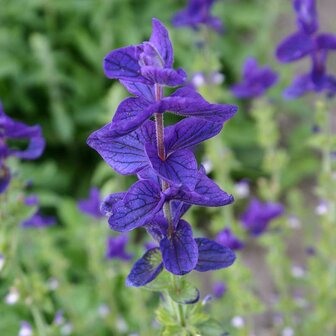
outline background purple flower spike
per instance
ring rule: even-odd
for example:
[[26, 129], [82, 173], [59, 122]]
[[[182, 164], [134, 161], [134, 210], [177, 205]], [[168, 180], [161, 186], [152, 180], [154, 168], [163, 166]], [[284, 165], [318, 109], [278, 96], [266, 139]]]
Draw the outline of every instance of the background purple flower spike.
[[241, 99], [251, 98], [255, 98], [263, 95], [270, 88], [275, 85], [278, 79], [278, 74], [268, 66], [258, 67], [257, 61], [253, 58], [248, 58], [245, 62], [243, 70], [243, 78], [242, 82], [231, 87], [231, 90], [234, 96]]
[[303, 31], [307, 34], [311, 34], [317, 31], [319, 26], [318, 22], [316, 6], [315, 0], [294, 0], [293, 3], [294, 9], [296, 13], [297, 19], [297, 25], [299, 29]]
[[216, 237], [216, 241], [222, 245], [228, 247], [233, 250], [240, 250], [244, 247], [244, 243], [235, 236], [230, 229], [231, 228], [225, 228], [225, 229], [218, 233]]
[[227, 286], [222, 282], [215, 282], [212, 287], [213, 293], [215, 298], [218, 299], [222, 298], [225, 293], [227, 289]]
[[21, 224], [22, 227], [25, 228], [40, 228], [52, 226], [56, 224], [56, 220], [54, 217], [50, 216], [44, 216], [40, 213], [39, 209], [33, 216], [28, 219], [24, 220]]
[[256, 198], [253, 198], [248, 207], [241, 217], [241, 220], [246, 230], [253, 236], [258, 236], [265, 231], [272, 220], [277, 218], [281, 216], [284, 212], [284, 208], [282, 204], [278, 203], [274, 203], [268, 202], [264, 203], [260, 201]]
[[210, 12], [212, 7], [216, 0], [189, 0], [186, 8], [176, 13], [172, 20], [172, 23], [175, 27], [188, 26], [194, 29], [198, 29], [200, 25], [206, 25], [214, 30], [219, 33], [224, 33], [223, 25], [220, 19], [211, 15]]
[[100, 210], [100, 207], [101, 201], [99, 189], [93, 186], [90, 190], [89, 197], [88, 199], [84, 199], [79, 201], [78, 203], [78, 207], [81, 212], [90, 216], [96, 219], [102, 218], [103, 216]]
[[113, 237], [109, 237], [107, 240], [106, 253], [105, 255], [107, 259], [120, 259], [126, 261], [130, 261], [128, 260], [132, 259], [132, 255], [126, 252], [126, 248], [128, 241], [128, 236], [126, 235], [119, 235], [121, 236]]

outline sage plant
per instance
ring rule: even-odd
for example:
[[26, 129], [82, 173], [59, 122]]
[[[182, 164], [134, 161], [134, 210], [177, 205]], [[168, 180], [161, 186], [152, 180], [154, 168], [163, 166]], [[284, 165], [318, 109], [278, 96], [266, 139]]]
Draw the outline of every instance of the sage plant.
[[[141, 227], [145, 228], [158, 245], [150, 249], [136, 262], [126, 280], [128, 286], [142, 287], [154, 280], [164, 268], [172, 274], [181, 276], [195, 270], [201, 272], [228, 267], [235, 261], [235, 254], [231, 249], [206, 238], [194, 238], [191, 225], [181, 218], [192, 205], [216, 207], [231, 204], [234, 197], [226, 193], [206, 175], [203, 167], [198, 165], [191, 148], [200, 143], [218, 134], [226, 121], [233, 117], [237, 110], [237, 106], [209, 103], [191, 87], [181, 87], [168, 96], [164, 96], [164, 88], [182, 85], [187, 77], [184, 69], [173, 69], [173, 49], [167, 30], [159, 20], [153, 19], [153, 31], [149, 41], [111, 51], [104, 59], [103, 65], [106, 76], [111, 79], [118, 79], [133, 96], [121, 102], [111, 122], [91, 134], [88, 140], [88, 145], [97, 151], [114, 170], [123, 175], [137, 175], [139, 181], [132, 185], [128, 191], [111, 194], [102, 203], [101, 210], [107, 217], [111, 229], [121, 232], [126, 232]], [[164, 116], [167, 111], [185, 117], [174, 125], [164, 127]]]

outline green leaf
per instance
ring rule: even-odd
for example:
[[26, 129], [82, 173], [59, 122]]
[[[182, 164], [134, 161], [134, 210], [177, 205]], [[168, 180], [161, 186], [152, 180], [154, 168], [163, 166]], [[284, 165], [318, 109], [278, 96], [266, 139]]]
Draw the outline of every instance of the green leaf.
[[153, 291], [165, 291], [170, 289], [171, 285], [171, 277], [170, 275], [166, 270], [162, 271], [158, 277], [151, 282], [142, 288], [147, 289]]
[[196, 326], [202, 336], [215, 336], [222, 335], [224, 332], [223, 328], [220, 323], [215, 320], [211, 319], [210, 319], [205, 322]]
[[178, 278], [178, 280], [169, 288], [168, 293], [169, 295], [175, 302], [183, 304], [191, 304], [197, 302], [199, 299], [200, 294], [198, 289], [193, 285], [183, 278]]

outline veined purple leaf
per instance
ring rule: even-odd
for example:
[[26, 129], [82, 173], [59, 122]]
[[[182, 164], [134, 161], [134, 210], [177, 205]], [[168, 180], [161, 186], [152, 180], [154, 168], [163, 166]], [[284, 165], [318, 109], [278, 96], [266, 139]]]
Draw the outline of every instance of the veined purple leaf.
[[188, 150], [179, 150], [172, 153], [165, 160], [161, 160], [158, 156], [156, 147], [152, 145], [147, 143], [145, 147], [146, 152], [152, 167], [159, 176], [168, 182], [178, 185], [187, 185], [190, 189], [195, 185], [197, 176], [197, 162], [192, 152]]
[[219, 133], [222, 128], [222, 123], [217, 123], [191, 117], [192, 118], [187, 118], [180, 121], [176, 124], [172, 126], [168, 126], [165, 130], [165, 140], [166, 152], [169, 153], [175, 151], [179, 149], [184, 149], [189, 148], [214, 136]]
[[197, 244], [198, 248], [198, 259], [197, 264], [195, 268], [196, 271], [203, 272], [211, 270], [216, 270], [228, 267], [232, 265], [236, 257], [234, 252], [230, 249], [214, 241], [210, 240], [206, 238], [196, 238], [195, 240]]
[[141, 74], [151, 82], [149, 83], [155, 83], [163, 85], [172, 86], [176, 86], [180, 85], [184, 83], [187, 77], [187, 76], [183, 69], [180, 68], [177, 70], [169, 68], [162, 68], [155, 66], [142, 66], [141, 69]]
[[135, 46], [130, 46], [114, 50], [108, 53], [103, 62], [103, 66], [105, 74], [108, 78], [113, 79], [128, 80], [126, 81], [141, 82], [147, 84], [151, 84], [148, 80], [141, 75], [139, 60], [140, 55], [143, 51], [143, 45], [137, 45]]
[[160, 211], [165, 200], [163, 196], [161, 198], [161, 191], [159, 186], [148, 180], [144, 180], [134, 183], [125, 196], [124, 199], [115, 203], [112, 209], [112, 214], [108, 219], [111, 229], [121, 232], [125, 231], [129, 231], [133, 229], [144, 225], [151, 221], [155, 214]]
[[148, 102], [154, 102], [155, 100], [154, 85], [148, 85], [138, 82], [133, 82], [124, 80], [120, 80], [120, 83], [132, 94], [136, 95], [137, 97], [141, 97], [147, 101]]
[[171, 237], [167, 237], [163, 238], [160, 242], [160, 247], [165, 268], [170, 272], [177, 275], [182, 275], [187, 273], [193, 270], [196, 265], [198, 258], [198, 252], [197, 245], [195, 241], [192, 236], [192, 230], [190, 225], [184, 220], [180, 220], [173, 233]]
[[160, 249], [156, 247], [148, 250], [134, 265], [131, 271], [126, 280], [126, 285], [129, 286], [138, 287], [143, 286], [147, 284], [156, 278], [162, 270], [163, 268], [162, 260], [161, 256]]
[[113, 212], [113, 208], [116, 203], [120, 201], [125, 197], [126, 193], [127, 192], [120, 192], [118, 193], [114, 193], [107, 196], [102, 202], [100, 206], [100, 211], [103, 215], [107, 216], [111, 216]]
[[126, 99], [119, 105], [117, 110], [112, 120], [110, 131], [110, 137], [117, 137], [122, 136], [129, 133], [133, 131], [139, 127], [150, 117], [159, 109], [158, 104], [151, 104], [143, 98], [130, 97]]
[[303, 32], [298, 32], [291, 35], [282, 41], [278, 47], [276, 51], [276, 55], [279, 61], [285, 63], [294, 61], [300, 59], [309, 54], [314, 50], [315, 46], [313, 41], [311, 37]]
[[210, 104], [199, 94], [192, 88], [185, 87], [177, 90], [170, 96], [162, 99], [160, 109], [162, 112], [167, 111], [180, 115], [190, 117], [195, 117], [204, 119], [208, 121], [217, 122], [223, 123], [233, 117], [237, 111], [237, 107], [233, 105], [223, 104]]
[[89, 146], [96, 150], [111, 167], [119, 173], [125, 175], [134, 174], [146, 167], [149, 167], [149, 162], [144, 150], [144, 144], [147, 142], [155, 142], [155, 127], [153, 121], [146, 121], [141, 127], [126, 135], [116, 138], [110, 137], [110, 124], [107, 125], [91, 134], [87, 142]]
[[173, 50], [172, 46], [167, 29], [165, 27], [158, 19], [154, 18], [152, 20], [152, 34], [149, 41], [156, 48], [160, 55], [163, 61], [166, 68], [171, 68], [173, 64]]

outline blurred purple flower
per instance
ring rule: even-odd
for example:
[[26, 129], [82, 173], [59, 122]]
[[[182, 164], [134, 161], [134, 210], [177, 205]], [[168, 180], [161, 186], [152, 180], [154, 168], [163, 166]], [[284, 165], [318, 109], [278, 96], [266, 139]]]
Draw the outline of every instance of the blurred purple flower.
[[327, 53], [332, 50], [336, 50], [336, 35], [328, 33], [317, 33], [318, 27], [318, 21], [315, 0], [294, 0], [293, 4], [297, 17], [297, 21], [298, 31], [285, 38], [279, 45], [276, 51], [276, 55], [279, 61], [283, 63], [289, 63], [303, 58], [308, 56], [312, 62], [311, 71], [307, 74], [296, 76], [291, 84], [284, 92], [284, 97], [288, 99], [294, 99], [312, 91], [319, 92], [326, 91], [328, 96], [332, 96], [336, 91], [336, 77], [332, 75], [327, 74], [326, 68], [327, 64]]
[[35, 206], [39, 204], [39, 198], [35, 195], [28, 195], [30, 196], [26, 196], [24, 201], [25, 205], [30, 206]]
[[90, 216], [96, 219], [98, 219], [104, 217], [100, 210], [100, 206], [101, 202], [99, 189], [93, 186], [90, 190], [89, 198], [87, 199], [80, 200], [78, 203], [78, 207], [81, 212]]
[[196, 30], [198, 29], [200, 25], [206, 25], [214, 30], [219, 33], [223, 33], [224, 29], [221, 21], [218, 17], [212, 16], [210, 12], [212, 7], [216, 0], [189, 0], [188, 4], [186, 8], [176, 13], [172, 20], [172, 23], [175, 27], [188, 26]]
[[239, 250], [243, 248], [244, 246], [243, 242], [240, 240], [235, 236], [233, 234], [230, 228], [225, 228], [225, 229], [218, 233], [216, 237], [216, 241], [222, 245], [228, 247], [233, 250]]
[[245, 62], [243, 69], [243, 80], [242, 82], [231, 87], [231, 90], [234, 96], [241, 99], [251, 98], [255, 98], [261, 96], [271, 87], [277, 82], [278, 76], [276, 72], [272, 70], [269, 66], [259, 67], [257, 62], [254, 58], [248, 57]]
[[[8, 168], [5, 164], [5, 160], [10, 156], [14, 156], [21, 159], [30, 160], [38, 158], [42, 153], [45, 147], [45, 143], [40, 126], [28, 126], [20, 122], [15, 121], [6, 115], [3, 111], [1, 101], [0, 103], [0, 193], [4, 192], [8, 186], [11, 178], [10, 172]], [[23, 150], [13, 148], [9, 148], [7, 144], [7, 140], [27, 140], [28, 142], [27, 148]]]
[[227, 289], [227, 286], [222, 282], [215, 282], [212, 287], [213, 293], [215, 298], [220, 299], [225, 293]]
[[284, 208], [282, 204], [278, 203], [274, 203], [268, 202], [264, 203], [255, 198], [254, 197], [250, 203], [247, 209], [244, 213], [241, 218], [243, 225], [249, 233], [253, 236], [258, 236], [264, 232], [267, 228], [270, 222], [274, 219], [281, 216], [284, 212]]
[[33, 215], [33, 216], [28, 219], [24, 220], [21, 224], [22, 227], [25, 228], [41, 228], [51, 226], [56, 224], [56, 221], [54, 217], [50, 216], [45, 216], [41, 215], [40, 210], [37, 210]]
[[131, 259], [132, 259], [132, 255], [126, 252], [126, 248], [128, 241], [128, 236], [126, 235], [119, 235], [121, 236], [114, 237], [110, 237], [107, 239], [106, 258], [109, 259], [119, 259], [127, 261]]
[[20, 325], [20, 327], [19, 331], [18, 336], [33, 336], [33, 331], [31, 326], [29, 322], [25, 321], [22, 321]]

